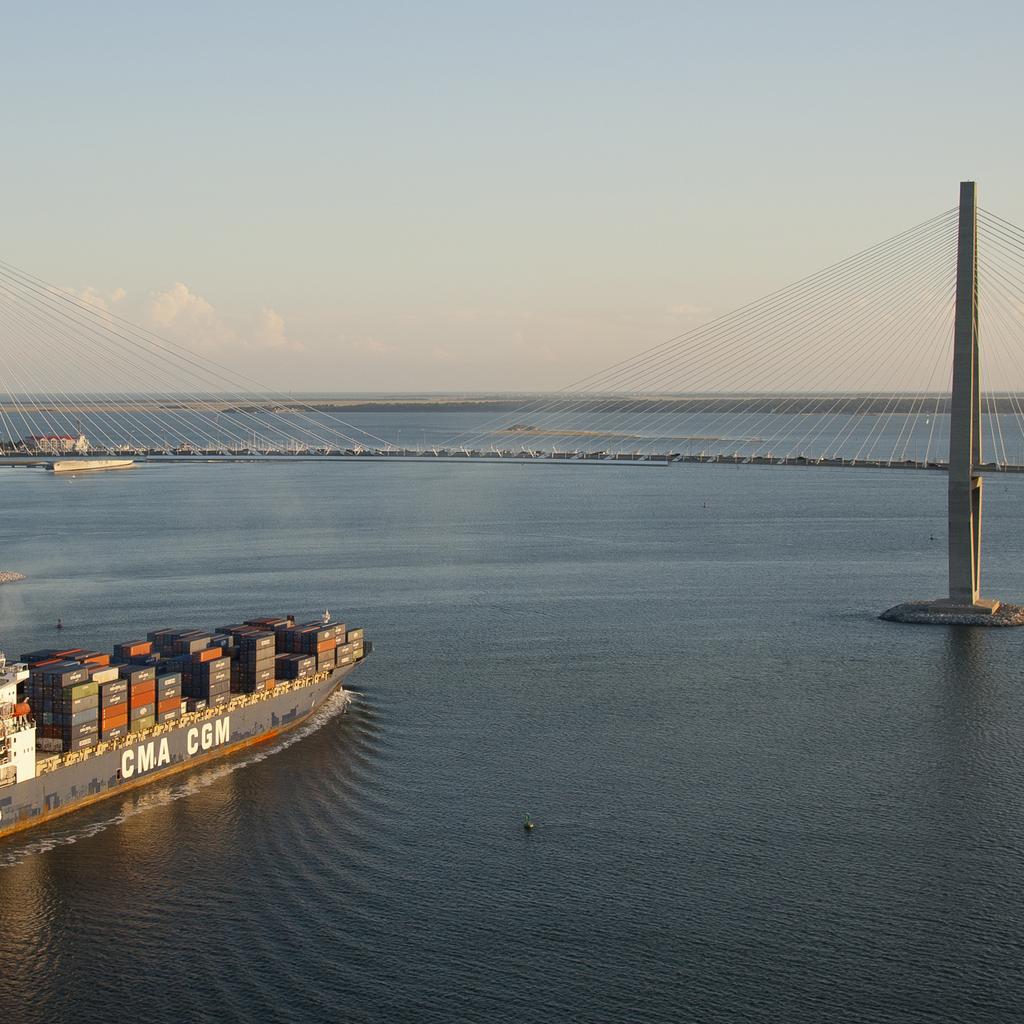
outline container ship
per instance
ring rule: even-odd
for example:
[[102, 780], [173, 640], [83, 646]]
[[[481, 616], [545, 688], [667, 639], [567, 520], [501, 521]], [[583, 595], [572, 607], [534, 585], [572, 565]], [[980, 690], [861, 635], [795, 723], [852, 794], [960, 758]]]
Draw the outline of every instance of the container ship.
[[297, 624], [293, 617], [261, 617], [211, 631], [166, 628], [147, 633], [147, 639], [116, 644], [111, 653], [74, 648], [50, 649], [25, 653], [13, 664], [0, 652], [0, 838], [277, 735], [298, 725], [319, 708], [372, 648], [361, 629], [330, 621], [326, 612], [323, 621]]

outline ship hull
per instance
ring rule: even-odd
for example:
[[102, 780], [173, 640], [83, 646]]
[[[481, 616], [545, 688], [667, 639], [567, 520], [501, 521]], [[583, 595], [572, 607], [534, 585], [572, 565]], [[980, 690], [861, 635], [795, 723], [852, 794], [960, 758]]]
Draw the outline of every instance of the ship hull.
[[0, 789], [0, 839], [43, 824], [56, 818], [273, 738], [299, 725], [324, 704], [355, 665], [337, 669], [328, 678], [239, 707], [227, 707], [220, 713], [190, 716], [177, 725], [141, 735], [118, 747], [88, 756], [25, 781]]

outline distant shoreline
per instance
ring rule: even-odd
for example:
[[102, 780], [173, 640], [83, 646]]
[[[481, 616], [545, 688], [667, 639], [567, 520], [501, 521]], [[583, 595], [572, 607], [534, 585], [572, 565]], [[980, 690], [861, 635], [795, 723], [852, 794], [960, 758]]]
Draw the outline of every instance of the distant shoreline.
[[[237, 399], [225, 398], [167, 400], [144, 397], [134, 400], [96, 398], [74, 404], [75, 414], [198, 412], [213, 414], [291, 413], [316, 411], [321, 413], [444, 412], [498, 413], [520, 411], [527, 420], [532, 409], [542, 412], [555, 405], [574, 411], [613, 412], [625, 409], [651, 413], [744, 412], [833, 415], [840, 414], [887, 414], [916, 413], [927, 416], [949, 414], [949, 395], [771, 394], [713, 395], [615, 395], [573, 396], [565, 394], [551, 393], [476, 397], [462, 395], [413, 397], [289, 398], [255, 399], [239, 403]], [[67, 413], [68, 409], [30, 399], [0, 402], [0, 411], [6, 415]], [[994, 395], [986, 399], [986, 406], [1002, 413], [1020, 414], [1015, 396]]]
[[[330, 412], [342, 410], [350, 412], [397, 411], [472, 411], [513, 410], [534, 402], [547, 400], [542, 396], [525, 396], [521, 398], [424, 398], [280, 399], [254, 400], [240, 403], [235, 399], [224, 398], [167, 400], [141, 397], [137, 400], [85, 400], [74, 403], [74, 412], [83, 414], [202, 411], [206, 413], [311, 411]], [[9, 415], [25, 413], [67, 413], [67, 407], [59, 408], [52, 403], [24, 400], [16, 404], [10, 401], [0, 402], [0, 411]]]

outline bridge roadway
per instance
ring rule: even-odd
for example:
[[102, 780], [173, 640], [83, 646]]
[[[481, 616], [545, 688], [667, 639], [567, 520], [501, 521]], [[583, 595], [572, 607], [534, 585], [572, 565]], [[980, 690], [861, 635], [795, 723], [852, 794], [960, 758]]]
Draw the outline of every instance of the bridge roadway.
[[[733, 454], [636, 453], [529, 452], [432, 449], [351, 449], [296, 452], [251, 450], [234, 452], [220, 450], [181, 452], [93, 450], [87, 455], [24, 454], [0, 456], [0, 466], [44, 467], [58, 460], [65, 462], [103, 458], [133, 459], [138, 462], [155, 463], [297, 461], [301, 462], [387, 460], [447, 462], [579, 465], [660, 466], [687, 464], [708, 464], [914, 470], [948, 471], [947, 462], [906, 460], [896, 461], [797, 456], [780, 457]], [[1024, 464], [983, 463], [974, 468], [979, 472], [1004, 473], [1023, 473]]]

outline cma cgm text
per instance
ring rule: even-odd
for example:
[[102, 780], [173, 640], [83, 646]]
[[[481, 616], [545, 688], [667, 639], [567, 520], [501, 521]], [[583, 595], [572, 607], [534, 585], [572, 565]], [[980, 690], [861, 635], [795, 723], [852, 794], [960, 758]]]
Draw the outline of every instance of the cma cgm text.
[[[121, 778], [127, 779], [170, 764], [171, 754], [168, 738], [162, 737], [126, 750], [121, 755]], [[230, 735], [230, 717], [226, 716], [214, 722], [209, 722], [189, 729], [186, 735], [186, 749], [189, 757], [228, 742]]]

